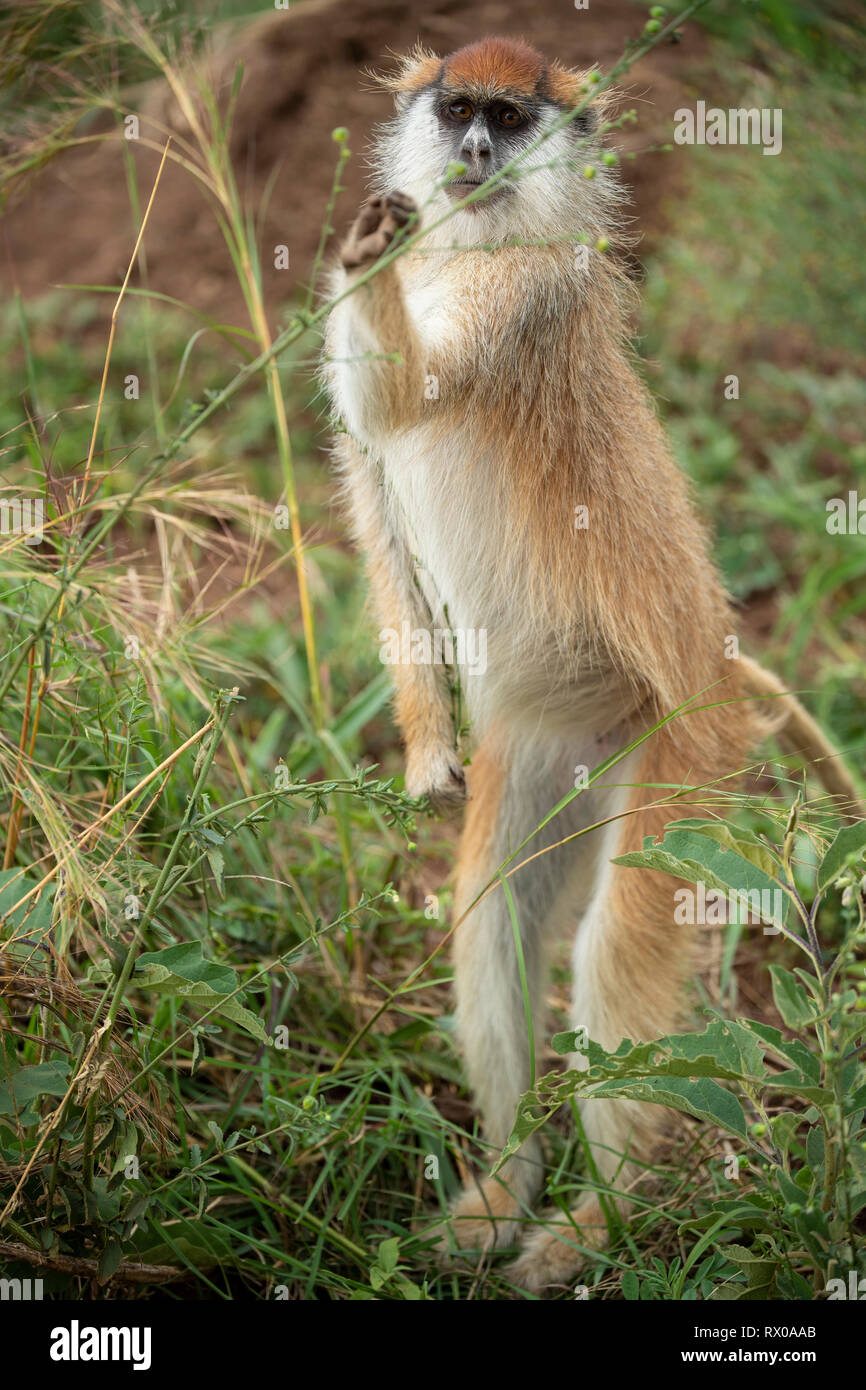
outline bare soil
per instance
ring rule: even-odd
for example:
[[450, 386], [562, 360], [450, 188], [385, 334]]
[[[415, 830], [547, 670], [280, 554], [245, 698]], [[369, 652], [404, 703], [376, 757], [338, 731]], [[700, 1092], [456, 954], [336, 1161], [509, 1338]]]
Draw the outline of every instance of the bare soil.
[[[374, 124], [390, 114], [390, 98], [375, 87], [363, 70], [380, 69], [418, 40], [444, 53], [491, 32], [525, 36], [543, 52], [572, 66], [612, 65], [642, 28], [647, 10], [631, 0], [592, 0], [588, 10], [576, 10], [570, 0], [423, 0], [308, 0], [296, 7], [214, 35], [210, 66], [226, 99], [239, 62], [244, 74], [232, 132], [232, 152], [242, 194], [257, 214], [266, 295], [274, 322], [294, 288], [309, 276], [332, 181], [336, 152], [330, 133], [337, 126], [348, 127], [353, 152], [335, 219], [338, 232], [346, 226], [362, 196], [365, 172], [363, 150]], [[104, 139], [62, 152], [15, 197], [4, 218], [0, 283], [31, 298], [60, 283], [118, 285], [124, 275], [135, 237], [119, 136], [106, 121]], [[173, 164], [165, 172], [146, 237], [149, 286], [229, 323], [247, 324], [231, 262], [206, 195], [189, 173]], [[628, 154], [671, 140], [673, 111], [692, 98], [688, 83], [705, 51], [705, 38], [695, 25], [684, 26], [681, 43], [661, 45], [634, 67], [627, 80], [627, 104], [638, 109], [639, 123], [617, 134], [615, 143]], [[624, 172], [633, 192], [641, 255], [663, 227], [662, 205], [675, 199], [681, 164], [676, 151], [624, 159]], [[166, 127], [185, 133], [172, 99], [165, 85], [156, 82], [138, 93], [130, 109], [140, 115], [140, 140], [131, 142], [142, 198], [147, 198], [159, 157], [145, 142], [162, 147]], [[274, 246], [289, 247], [290, 271], [274, 269]], [[89, 136], [100, 130], [99, 121], [80, 132]]]

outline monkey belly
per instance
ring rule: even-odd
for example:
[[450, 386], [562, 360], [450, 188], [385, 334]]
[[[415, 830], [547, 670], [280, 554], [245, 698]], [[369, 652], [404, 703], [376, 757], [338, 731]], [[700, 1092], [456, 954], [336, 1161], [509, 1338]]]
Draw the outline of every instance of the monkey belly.
[[529, 557], [519, 549], [504, 550], [497, 481], [501, 461], [492, 457], [467, 461], [459, 437], [443, 436], [432, 429], [416, 429], [376, 442], [383, 483], [383, 504], [391, 508], [393, 525], [406, 536], [416, 564], [415, 577], [431, 614], [431, 640], [420, 634], [400, 634], [401, 660], [442, 660], [459, 679], [462, 703], [477, 738], [495, 721], [528, 732], [541, 728], [552, 734], [592, 739], [623, 723], [634, 709], [634, 696], [603, 651], [573, 635], [565, 638], [534, 617], [527, 602]]

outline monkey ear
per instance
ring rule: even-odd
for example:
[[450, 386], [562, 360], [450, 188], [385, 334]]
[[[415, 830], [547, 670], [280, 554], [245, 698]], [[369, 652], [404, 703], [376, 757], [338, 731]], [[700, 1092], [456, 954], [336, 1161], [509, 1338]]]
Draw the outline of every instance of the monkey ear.
[[586, 100], [587, 95], [591, 95], [591, 102], [574, 122], [577, 132], [586, 135], [594, 133], [609, 119], [622, 93], [615, 87], [608, 87], [597, 95], [593, 95], [593, 84], [588, 80], [594, 69], [579, 70], [566, 68], [556, 61], [551, 64], [547, 74], [547, 91], [552, 100], [565, 110], [573, 108]]
[[404, 110], [418, 91], [437, 79], [442, 66], [442, 59], [419, 42], [408, 54], [396, 55], [397, 67], [393, 72], [381, 74], [373, 72], [369, 74], [376, 85], [384, 88], [393, 94], [396, 108], [400, 112]]

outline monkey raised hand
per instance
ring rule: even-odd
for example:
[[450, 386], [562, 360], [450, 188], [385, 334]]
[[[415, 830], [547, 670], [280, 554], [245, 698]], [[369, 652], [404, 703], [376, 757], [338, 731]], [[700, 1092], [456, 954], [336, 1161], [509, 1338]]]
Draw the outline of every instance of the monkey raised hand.
[[386, 252], [398, 231], [406, 226], [417, 210], [413, 200], [395, 190], [384, 197], [372, 196], [365, 201], [341, 249], [340, 258], [344, 269], [350, 270], [373, 264]]

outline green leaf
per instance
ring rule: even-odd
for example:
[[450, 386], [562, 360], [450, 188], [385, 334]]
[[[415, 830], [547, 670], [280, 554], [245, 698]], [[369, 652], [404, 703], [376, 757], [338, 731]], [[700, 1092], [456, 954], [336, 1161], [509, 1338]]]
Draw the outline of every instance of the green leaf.
[[224, 881], [225, 863], [224, 855], [220, 849], [215, 848], [208, 851], [207, 856], [214, 878], [218, 893], [223, 899], [225, 896], [225, 885]]
[[774, 1116], [771, 1121], [773, 1141], [780, 1153], [787, 1154], [801, 1118], [797, 1113], [785, 1110]]
[[833, 1093], [830, 1089], [807, 1084], [799, 1071], [791, 1070], [772, 1075], [768, 1075], [764, 1082], [765, 1088], [772, 1091], [781, 1091], [790, 1096], [797, 1096], [810, 1102], [823, 1110], [833, 1102]]
[[109, 1190], [108, 1181], [103, 1175], [94, 1176], [92, 1189], [85, 1193], [85, 1201], [89, 1211], [89, 1220], [93, 1222], [98, 1221], [104, 1224], [114, 1221], [119, 1214], [121, 1201], [121, 1192], [117, 1189]]
[[[182, 1266], [187, 1265], [194, 1270], [207, 1269], [219, 1264], [234, 1264], [237, 1254], [228, 1239], [218, 1228], [194, 1218], [173, 1218], [170, 1226], [165, 1227], [156, 1219], [152, 1217], [147, 1231], [143, 1230], [136, 1234], [137, 1257], [146, 1263]], [[147, 1244], [150, 1230], [160, 1239], [158, 1243]]]
[[819, 891], [823, 891], [848, 867], [849, 861], [855, 862], [862, 857], [866, 848], [866, 821], [858, 821], [839, 830], [819, 865], [817, 877], [817, 884]]
[[824, 1137], [824, 1130], [819, 1126], [814, 1126], [809, 1129], [806, 1138], [806, 1156], [810, 1167], [816, 1172], [821, 1168], [825, 1160]]
[[110, 1171], [110, 1177], [123, 1170], [124, 1170], [130, 1158], [137, 1154], [139, 1145], [139, 1137], [136, 1125], [132, 1122], [126, 1122], [123, 1127], [123, 1131], [116, 1143], [116, 1156]]
[[679, 828], [691, 830], [715, 840], [726, 849], [731, 849], [759, 869], [771, 880], [776, 880], [779, 866], [773, 853], [755, 833], [724, 821], [690, 819], [684, 819], [674, 823], [670, 828], [675, 829]]
[[821, 1064], [819, 1058], [800, 1040], [787, 1040], [779, 1029], [751, 1020], [739, 1020], [740, 1024], [769, 1046], [773, 1053], [782, 1059], [791, 1062], [805, 1083], [819, 1084], [821, 1075]]
[[634, 1270], [628, 1270], [623, 1273], [621, 1283], [623, 1298], [628, 1301], [638, 1301], [640, 1297], [640, 1282]]
[[[588, 1066], [542, 1077], [534, 1089], [521, 1097], [514, 1128], [498, 1163], [497, 1168], [564, 1103], [578, 1095], [590, 1099], [614, 1096], [665, 1105], [711, 1121], [742, 1138], [746, 1137], [745, 1116], [736, 1097], [717, 1084], [718, 1080], [746, 1081], [757, 1086], [768, 1080], [760, 1045], [751, 1030], [738, 1022], [715, 1018], [703, 1032], [671, 1035], [649, 1043], [634, 1044], [626, 1038], [612, 1054], [590, 1039], [583, 1050]], [[574, 1047], [575, 1033], [558, 1035], [558, 1045], [567, 1051]]]
[[[735, 1285], [731, 1284], [721, 1285], [710, 1294], [709, 1301], [766, 1301], [772, 1287], [772, 1278], [766, 1281], [755, 1285]], [[770, 1269], [775, 1270], [776, 1266], [772, 1265]]]
[[774, 1203], [769, 1196], [757, 1193], [745, 1198], [717, 1198], [713, 1205], [712, 1211], [705, 1215], [684, 1223], [680, 1230], [706, 1230], [716, 1225], [728, 1228], [736, 1225], [746, 1230], [774, 1231], [777, 1223], [777, 1215]]
[[233, 1258], [230, 1252], [218, 1253], [184, 1236], [173, 1238], [172, 1243], [164, 1242], [151, 1246], [141, 1252], [142, 1262], [183, 1267], [184, 1257], [189, 1267], [198, 1270], [206, 1270], [220, 1263], [232, 1264]]
[[845, 1096], [845, 1105], [846, 1113], [852, 1114], [861, 1109], [866, 1108], [866, 1083], [858, 1087], [854, 1092]]
[[649, 1077], [642, 1080], [622, 1081], [612, 1080], [593, 1090], [591, 1098], [610, 1097], [625, 1098], [667, 1106], [715, 1124], [742, 1139], [747, 1137], [746, 1119], [741, 1105], [737, 1097], [709, 1078], [690, 1079]]
[[108, 1244], [101, 1253], [97, 1267], [97, 1283], [101, 1285], [106, 1283], [113, 1275], [121, 1263], [122, 1253], [122, 1247], [119, 1242], [113, 1241]]
[[695, 883], [703, 883], [707, 889], [743, 897], [743, 917], [750, 910], [767, 922], [781, 927], [785, 925], [787, 896], [775, 875], [776, 863], [769, 851], [754, 835], [725, 823], [686, 818], [669, 824], [660, 845], [654, 844], [652, 837], [646, 837], [642, 849], [618, 857], [611, 861], [619, 865], [650, 868]]
[[41, 1095], [64, 1096], [69, 1083], [69, 1063], [65, 1061], [53, 1061], [19, 1068], [11, 1073], [8, 1079], [0, 1084], [0, 1115], [13, 1115], [17, 1113], [22, 1116], [31, 1102]]
[[204, 959], [200, 941], [172, 946], [158, 952], [144, 953], [136, 961], [135, 987], [189, 1001], [209, 1012], [219, 1013], [242, 1027], [260, 1042], [267, 1043], [267, 1035], [259, 1018], [240, 1003], [237, 996], [239, 986], [236, 974], [232, 969]]
[[[165, 972], [163, 977], [176, 976], [188, 981], [204, 981], [219, 993], [229, 993], [237, 987], [237, 977], [232, 969], [207, 960], [203, 956], [201, 941], [193, 941], [172, 946], [156, 952], [143, 953], [136, 961], [136, 972], [147, 970], [155, 973], [161, 970]], [[144, 986], [137, 977], [135, 983], [141, 987], [154, 987], [152, 982]]]
[[766, 1250], [758, 1250], [750, 1249], [734, 1243], [726, 1244], [718, 1241], [717, 1248], [735, 1264], [742, 1268], [754, 1265], [763, 1265], [769, 1262]]
[[398, 1262], [400, 1241], [399, 1237], [383, 1240], [378, 1247], [377, 1264], [387, 1275], [395, 1270]]
[[47, 933], [51, 926], [53, 902], [56, 891], [56, 884], [45, 885], [36, 901], [30, 899], [16, 910], [12, 910], [21, 899], [37, 885], [36, 879], [21, 872], [18, 867], [0, 871], [0, 923], [5, 937], [26, 932], [28, 937], [38, 937]]
[[[583, 1050], [589, 1061], [587, 1076], [605, 1079], [603, 1073], [610, 1076], [675, 1075], [686, 1076], [701, 1075], [724, 1079], [762, 1079], [765, 1073], [762, 1049], [745, 1023], [715, 1018], [703, 1032], [670, 1035], [652, 1042], [635, 1044], [626, 1038], [614, 1053], [609, 1053], [591, 1039]], [[558, 1051], [565, 1053], [575, 1049], [576, 1036], [574, 1031], [555, 1035], [554, 1041]]]
[[782, 1195], [787, 1203], [804, 1206], [808, 1198], [808, 1188], [805, 1189], [792, 1180], [781, 1168], [774, 1168], [773, 1174]]
[[738, 1301], [749, 1298], [749, 1291], [746, 1285], [742, 1283], [728, 1283], [717, 1286], [708, 1296], [708, 1301]]
[[772, 988], [774, 1003], [785, 1024], [797, 1033], [814, 1021], [817, 1011], [807, 992], [791, 973], [782, 967], [774, 964], [769, 967], [772, 978]]

